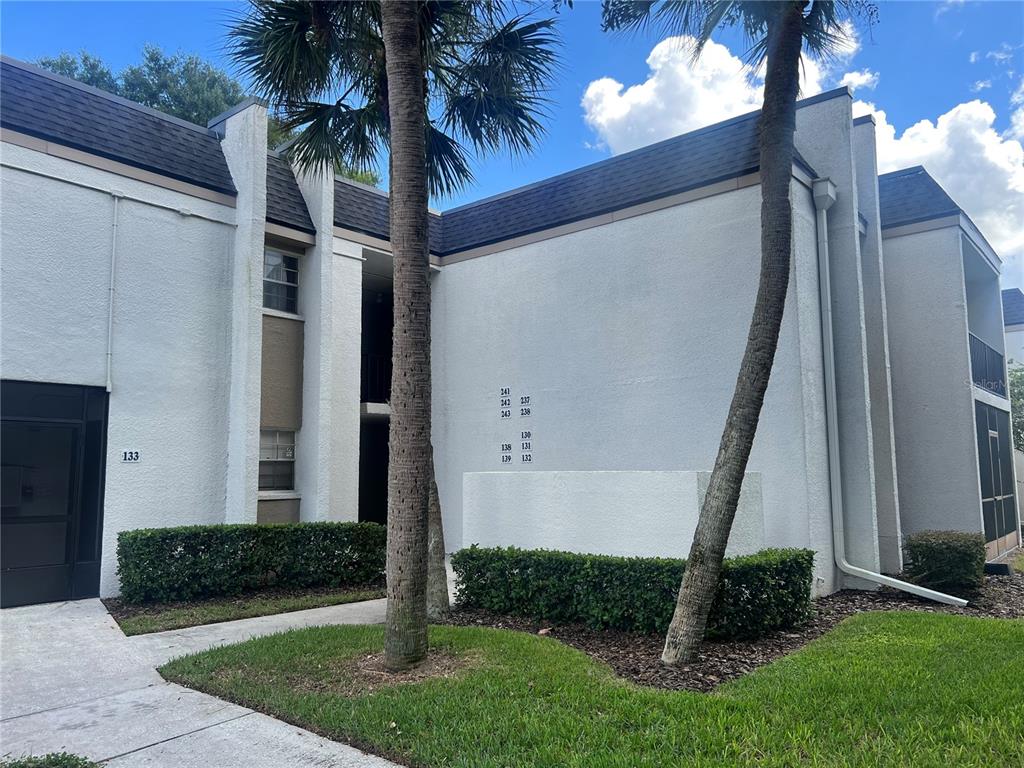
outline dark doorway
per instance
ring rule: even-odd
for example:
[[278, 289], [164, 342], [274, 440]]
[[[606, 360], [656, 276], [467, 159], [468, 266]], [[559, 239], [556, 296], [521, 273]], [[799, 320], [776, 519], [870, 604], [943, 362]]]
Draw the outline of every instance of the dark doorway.
[[372, 419], [364, 418], [361, 424], [360, 435], [359, 480], [359, 522], [374, 522], [383, 524], [387, 523], [389, 421], [385, 419]]
[[98, 596], [99, 586], [107, 411], [107, 393], [100, 388], [12, 381], [0, 381], [0, 462], [0, 572], [0, 606], [4, 607]]
[[1017, 519], [1011, 448], [1009, 413], [976, 401], [976, 421], [984, 530], [986, 541], [993, 542], [1016, 531]]

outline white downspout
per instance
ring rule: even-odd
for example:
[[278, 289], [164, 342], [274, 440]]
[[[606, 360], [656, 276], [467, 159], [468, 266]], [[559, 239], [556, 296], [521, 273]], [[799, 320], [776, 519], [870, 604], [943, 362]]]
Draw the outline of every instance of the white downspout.
[[108, 309], [108, 319], [106, 349], [106, 390], [109, 394], [112, 390], [113, 328], [114, 314], [115, 274], [116, 268], [119, 201], [121, 193], [112, 190], [111, 195], [113, 201], [111, 242], [109, 266]]
[[828, 252], [827, 211], [836, 200], [836, 188], [829, 178], [813, 180], [813, 196], [816, 213], [817, 248], [819, 281], [819, 296], [824, 364], [826, 425], [834, 556], [836, 565], [843, 573], [897, 589], [942, 603], [962, 607], [968, 605], [966, 600], [886, 576], [852, 565], [846, 557], [841, 471], [841, 463], [839, 458], [836, 384], [831, 301], [830, 269]]

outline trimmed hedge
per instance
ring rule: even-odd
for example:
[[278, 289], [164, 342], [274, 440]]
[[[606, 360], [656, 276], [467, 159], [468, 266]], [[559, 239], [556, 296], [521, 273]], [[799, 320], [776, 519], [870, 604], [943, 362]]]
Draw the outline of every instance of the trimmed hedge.
[[[596, 629], [611, 628], [644, 632], [664, 632], [670, 622], [685, 565], [682, 559], [631, 558], [512, 548], [481, 548], [474, 546], [455, 553], [451, 562], [458, 579], [458, 601], [461, 606], [559, 623], [582, 623]], [[708, 624], [708, 638], [754, 638], [769, 632], [798, 625], [809, 617], [814, 552], [802, 549], [768, 549], [749, 556], [726, 558]]]
[[128, 602], [172, 601], [233, 595], [270, 586], [298, 588], [356, 586], [381, 582], [386, 556], [386, 528], [378, 524], [316, 522], [278, 525], [239, 524], [198, 526], [122, 531], [118, 536], [117, 557], [122, 596]]
[[940, 590], [974, 590], [982, 586], [984, 579], [984, 568], [986, 560], [985, 538], [982, 534], [953, 531], [924, 531], [907, 537], [905, 548], [907, 560], [906, 575], [913, 583]]

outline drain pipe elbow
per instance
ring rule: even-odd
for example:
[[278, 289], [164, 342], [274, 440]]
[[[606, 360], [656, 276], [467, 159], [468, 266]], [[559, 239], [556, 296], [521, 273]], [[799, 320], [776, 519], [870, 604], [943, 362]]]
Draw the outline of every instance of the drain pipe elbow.
[[836, 186], [829, 178], [813, 180], [812, 193], [815, 207], [821, 326], [824, 369], [826, 427], [834, 558], [836, 566], [842, 573], [876, 583], [888, 586], [938, 602], [959, 607], [967, 606], [967, 601], [957, 597], [925, 588], [852, 565], [846, 558], [841, 469], [838, 447], [838, 424], [829, 255], [828, 251], [827, 212], [836, 200]]

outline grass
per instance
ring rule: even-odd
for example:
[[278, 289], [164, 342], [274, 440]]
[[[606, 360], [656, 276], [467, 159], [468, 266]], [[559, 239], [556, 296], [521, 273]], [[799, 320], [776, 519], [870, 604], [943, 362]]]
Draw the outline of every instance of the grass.
[[99, 768], [97, 764], [82, 757], [63, 752], [61, 753], [52, 753], [41, 756], [31, 756], [0, 762], [0, 768]]
[[189, 602], [159, 603], [135, 605], [116, 600], [105, 601], [106, 606], [127, 636], [184, 628], [193, 626], [369, 600], [384, 597], [386, 592], [381, 588], [356, 589], [303, 592], [273, 592]]
[[466, 668], [452, 677], [358, 692], [349, 679], [353, 659], [380, 651], [381, 627], [337, 626], [291, 631], [174, 660], [160, 670], [165, 678], [238, 702], [331, 737], [415, 766], [623, 766], [912, 766], [961, 767], [1024, 764], [1024, 684], [1019, 671], [1024, 652], [1024, 622], [909, 613], [861, 613], [802, 650], [710, 694], [644, 689], [619, 680], [605, 666], [551, 638], [477, 627], [431, 627], [431, 646], [470, 660]]

